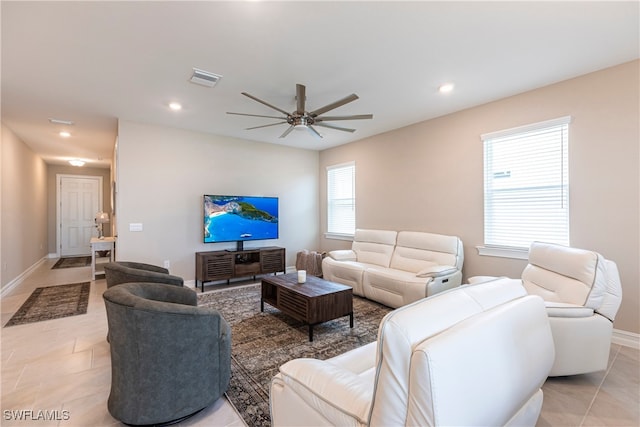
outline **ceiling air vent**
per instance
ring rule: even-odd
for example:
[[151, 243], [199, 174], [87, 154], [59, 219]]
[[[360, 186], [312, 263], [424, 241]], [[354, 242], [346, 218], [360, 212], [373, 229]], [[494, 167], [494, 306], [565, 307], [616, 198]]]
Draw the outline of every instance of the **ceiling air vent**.
[[223, 76], [195, 68], [193, 68], [193, 74], [190, 80], [193, 83], [201, 85], [207, 87], [213, 87]]

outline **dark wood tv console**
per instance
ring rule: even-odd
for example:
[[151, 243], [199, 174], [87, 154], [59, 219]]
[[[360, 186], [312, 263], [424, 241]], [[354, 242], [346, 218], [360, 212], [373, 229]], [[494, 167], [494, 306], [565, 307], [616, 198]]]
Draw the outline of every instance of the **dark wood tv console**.
[[204, 283], [213, 281], [226, 280], [228, 284], [230, 279], [240, 277], [252, 276], [254, 277], [259, 274], [265, 274], [281, 272], [285, 273], [285, 248], [272, 246], [266, 247], [242, 250], [226, 250], [203, 252], [196, 252], [196, 289], [200, 283], [202, 293], [204, 290]]

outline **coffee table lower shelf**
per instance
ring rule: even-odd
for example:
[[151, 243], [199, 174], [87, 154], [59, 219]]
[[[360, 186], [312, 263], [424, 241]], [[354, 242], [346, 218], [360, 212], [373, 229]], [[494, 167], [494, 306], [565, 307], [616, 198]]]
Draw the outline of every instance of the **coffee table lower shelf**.
[[324, 280], [310, 275], [304, 284], [297, 284], [297, 273], [283, 275], [266, 277], [262, 279], [261, 292], [261, 311], [263, 312], [265, 302], [293, 318], [308, 324], [309, 336], [309, 341], [313, 341], [313, 330], [314, 326], [324, 322], [342, 317], [349, 316], [350, 322], [350, 328], [354, 328], [353, 307], [353, 296], [351, 287]]

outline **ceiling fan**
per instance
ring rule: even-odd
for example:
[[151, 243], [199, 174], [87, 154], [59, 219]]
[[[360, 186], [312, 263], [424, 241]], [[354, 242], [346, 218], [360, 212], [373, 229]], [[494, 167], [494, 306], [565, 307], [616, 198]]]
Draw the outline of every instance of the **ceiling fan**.
[[352, 94], [344, 98], [312, 111], [305, 111], [306, 87], [301, 84], [296, 84], [296, 110], [290, 113], [282, 109], [268, 103], [243, 91], [242, 94], [250, 98], [283, 114], [285, 116], [273, 116], [243, 113], [227, 112], [228, 114], [278, 119], [283, 120], [275, 123], [247, 128], [249, 130], [278, 125], [287, 123], [289, 126], [279, 138], [285, 138], [294, 128], [305, 128], [314, 136], [322, 139], [322, 135], [312, 126], [314, 125], [353, 133], [355, 129], [340, 127], [325, 123], [327, 121], [353, 120], [366, 119], [372, 119], [373, 115], [369, 114], [342, 116], [321, 116], [322, 114], [358, 99], [357, 94]]

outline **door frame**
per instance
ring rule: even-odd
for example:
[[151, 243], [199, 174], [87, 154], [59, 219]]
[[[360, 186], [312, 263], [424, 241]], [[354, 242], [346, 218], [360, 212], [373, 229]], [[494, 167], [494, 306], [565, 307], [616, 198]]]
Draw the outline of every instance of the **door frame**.
[[63, 178], [82, 179], [99, 179], [99, 185], [98, 197], [99, 201], [99, 210], [103, 211], [103, 177], [98, 175], [86, 175], [64, 174], [56, 174], [56, 257], [61, 257], [61, 226], [62, 228], [61, 219], [61, 203], [62, 203], [60, 191], [61, 187], [61, 181]]

